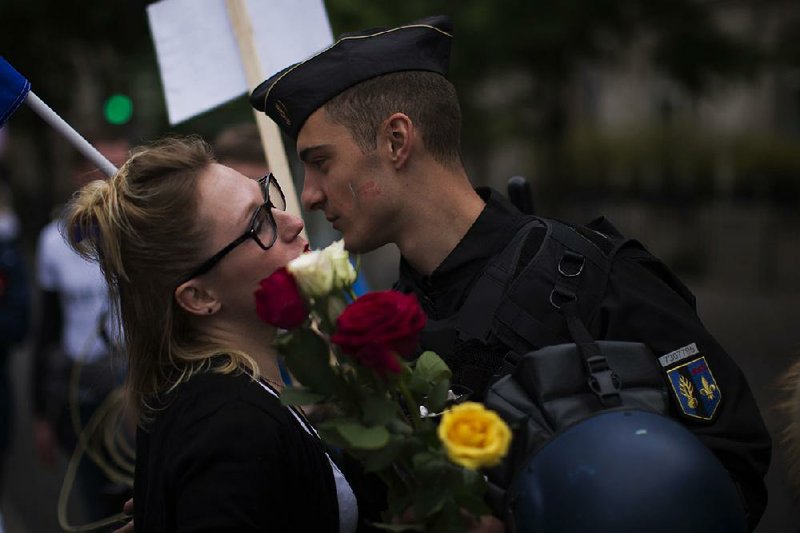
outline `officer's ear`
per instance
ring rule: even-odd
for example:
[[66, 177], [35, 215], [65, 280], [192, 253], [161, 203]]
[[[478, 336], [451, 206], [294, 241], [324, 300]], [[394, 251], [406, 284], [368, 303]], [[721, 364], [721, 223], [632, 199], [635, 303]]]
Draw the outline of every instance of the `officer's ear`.
[[416, 129], [411, 119], [404, 113], [397, 112], [393, 114], [384, 121], [379, 132], [379, 148], [382, 148], [390, 159], [395, 169], [401, 169], [405, 164], [411, 152], [413, 142], [416, 136]]

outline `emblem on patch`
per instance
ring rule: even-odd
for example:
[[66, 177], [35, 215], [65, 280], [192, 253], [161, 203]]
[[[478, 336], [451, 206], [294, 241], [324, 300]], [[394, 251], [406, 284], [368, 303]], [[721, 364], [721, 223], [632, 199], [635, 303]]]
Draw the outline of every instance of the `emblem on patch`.
[[715, 413], [721, 400], [721, 392], [704, 357], [700, 357], [689, 362], [671, 369], [667, 373], [676, 397], [684, 414], [691, 417], [706, 420], [711, 420]]

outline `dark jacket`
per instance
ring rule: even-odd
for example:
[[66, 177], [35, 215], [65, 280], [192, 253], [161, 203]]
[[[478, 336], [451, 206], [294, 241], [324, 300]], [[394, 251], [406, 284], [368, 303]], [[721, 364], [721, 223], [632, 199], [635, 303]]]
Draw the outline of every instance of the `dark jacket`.
[[[700, 322], [690, 298], [678, 293], [667, 280], [674, 280], [660, 261], [644, 254], [639, 258], [624, 258], [616, 263], [595, 319], [589, 326], [598, 339], [645, 343], [657, 357], [694, 343], [699, 352], [696, 357], [703, 357], [722, 396], [712, 420], [702, 420], [684, 415], [677, 392], [671, 397], [670, 414], [694, 433], [713, 451], [737, 482], [746, 502], [751, 527], [755, 527], [766, 506], [767, 494], [764, 479], [770, 461], [771, 441], [747, 381], [738, 366]], [[429, 277], [420, 276], [405, 261], [401, 262], [398, 288], [415, 293], [429, 318], [443, 319], [457, 312], [489, 261], [504, 248], [526, 218], [496, 192], [484, 190], [479, 191], [487, 202], [485, 209], [458, 245]], [[470, 379], [468, 370], [483, 364], [499, 368], [505, 351], [463, 346], [450, 358], [445, 358], [452, 368], [455, 384]], [[542, 232], [529, 237], [520, 257], [532, 258], [545, 236]], [[530, 306], [549, 306], [547, 292], [539, 298], [530, 300]], [[567, 336], [549, 339], [544, 345], [572, 342]], [[665, 381], [669, 382], [668, 373], [675, 365], [663, 367]], [[529, 346], [531, 351], [542, 346]], [[423, 344], [422, 349], [432, 349]]]
[[13, 397], [9, 373], [10, 357], [13, 346], [25, 338], [28, 329], [30, 306], [30, 289], [26, 266], [21, 256], [16, 242], [11, 239], [0, 239], [0, 452], [9, 446], [13, 411], [12, 406]]
[[147, 431], [140, 428], [137, 434], [137, 458], [134, 489], [136, 530], [149, 533], [190, 531], [195, 532], [338, 532], [338, 507], [336, 489], [331, 467], [319, 439], [308, 434], [277, 399], [246, 375], [226, 375], [203, 373], [193, 377], [170, 395], [164, 409], [157, 412]]

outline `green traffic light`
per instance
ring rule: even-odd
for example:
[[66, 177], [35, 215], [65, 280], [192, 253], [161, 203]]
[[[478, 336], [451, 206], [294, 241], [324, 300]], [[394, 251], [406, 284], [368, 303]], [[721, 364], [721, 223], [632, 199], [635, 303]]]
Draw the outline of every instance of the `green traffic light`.
[[104, 114], [106, 119], [109, 123], [119, 125], [127, 123], [132, 118], [133, 106], [132, 100], [128, 96], [121, 94], [114, 94], [106, 100], [104, 107]]

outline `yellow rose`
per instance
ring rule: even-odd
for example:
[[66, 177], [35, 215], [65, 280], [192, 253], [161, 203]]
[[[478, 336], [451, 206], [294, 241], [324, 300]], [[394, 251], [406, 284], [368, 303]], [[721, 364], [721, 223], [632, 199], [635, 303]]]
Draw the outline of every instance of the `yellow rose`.
[[333, 271], [327, 258], [319, 251], [313, 251], [301, 255], [288, 263], [286, 268], [294, 277], [302, 293], [308, 298], [312, 298], [324, 296], [330, 293], [333, 288]]
[[341, 289], [351, 286], [356, 280], [357, 274], [350, 261], [348, 252], [344, 248], [344, 240], [339, 240], [326, 247], [322, 252], [328, 261], [333, 272], [333, 289]]
[[449, 409], [444, 412], [438, 428], [438, 436], [444, 445], [450, 459], [454, 462], [470, 469], [496, 465], [507, 454], [511, 438], [511, 432], [507, 425], [494, 411], [488, 410], [480, 403], [472, 402], [464, 402]]

